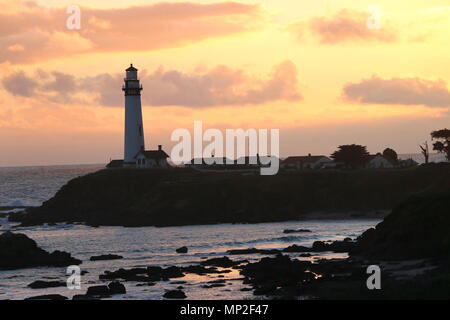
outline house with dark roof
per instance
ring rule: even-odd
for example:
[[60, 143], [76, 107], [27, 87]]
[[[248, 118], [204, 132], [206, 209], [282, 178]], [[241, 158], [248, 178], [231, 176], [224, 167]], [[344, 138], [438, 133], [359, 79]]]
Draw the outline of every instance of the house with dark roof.
[[158, 150], [142, 150], [135, 156], [136, 162], [136, 168], [169, 168], [170, 166], [167, 160], [169, 156], [166, 152], [162, 150], [162, 145], [158, 145]]
[[281, 163], [281, 168], [286, 169], [297, 170], [320, 169], [324, 168], [333, 167], [334, 162], [328, 157], [323, 155], [313, 155], [309, 154], [308, 156], [291, 156], [285, 159]]

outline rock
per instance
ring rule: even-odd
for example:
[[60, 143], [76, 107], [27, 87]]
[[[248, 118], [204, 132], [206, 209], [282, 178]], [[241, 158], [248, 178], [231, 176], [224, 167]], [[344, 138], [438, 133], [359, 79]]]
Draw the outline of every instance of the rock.
[[359, 237], [355, 246], [350, 252], [350, 256], [361, 256], [365, 258], [388, 260], [418, 259], [445, 256], [450, 252], [450, 238], [449, 234], [450, 218], [450, 180], [448, 175], [443, 175], [446, 171], [442, 167], [442, 181], [428, 191], [410, 197], [395, 207], [385, 219], [374, 228], [368, 230]]
[[213, 284], [217, 283], [221, 284], [226, 283], [226, 280], [224, 279], [218, 279], [216, 280], [208, 281], [208, 283], [213, 283]]
[[166, 278], [176, 278], [183, 277], [184, 275], [180, 268], [176, 266], [172, 266], [162, 270], [161, 275], [161, 277]]
[[177, 253], [186, 253], [188, 252], [188, 248], [186, 246], [182, 246], [184, 247], [181, 247], [177, 249], [176, 250]]
[[276, 249], [263, 249], [249, 248], [247, 249], [236, 249], [228, 250], [227, 253], [231, 255], [251, 254], [276, 254], [280, 253], [280, 251]]
[[39, 280], [31, 283], [27, 286], [33, 289], [49, 288], [56, 287], [64, 287], [68, 284], [66, 282], [60, 281], [43, 281]]
[[171, 299], [185, 299], [186, 297], [185, 293], [183, 291], [179, 290], [168, 290], [163, 296], [164, 298]]
[[26, 300], [68, 300], [68, 298], [64, 296], [57, 294], [46, 294], [48, 295], [43, 295], [35, 296], [27, 298], [24, 299]]
[[180, 267], [172, 266], [167, 268], [163, 268], [159, 267], [150, 266], [146, 268], [119, 269], [119, 270], [113, 272], [109, 271], [105, 271], [105, 273], [99, 276], [99, 280], [105, 280], [122, 279], [127, 281], [146, 282], [151, 282], [165, 280], [172, 278], [177, 278], [185, 276]]
[[116, 271], [110, 272], [112, 271], [105, 271], [105, 273], [99, 276], [100, 281], [101, 280], [107, 280], [122, 279], [128, 281], [139, 281], [144, 282], [148, 281], [147, 270], [147, 268], [139, 268], [125, 269], [121, 268]]
[[92, 296], [91, 296], [84, 294], [77, 294], [79, 295], [74, 295], [72, 298], [72, 300], [97, 300], [100, 298]]
[[218, 287], [222, 287], [226, 286], [225, 284], [221, 283], [213, 283], [215, 284], [203, 285], [201, 287], [206, 289]]
[[311, 252], [312, 250], [313, 249], [303, 246], [295, 245], [295, 244], [283, 249], [282, 252], [293, 253], [307, 252]]
[[309, 233], [313, 231], [306, 229], [294, 229], [296, 230], [291, 229], [287, 229], [282, 232], [286, 234], [297, 233]]
[[222, 257], [220, 258], [212, 258], [201, 262], [201, 265], [208, 266], [212, 266], [228, 268], [234, 266], [241, 264], [244, 261], [234, 261], [230, 259], [227, 257]]
[[35, 241], [23, 234], [8, 231], [0, 235], [0, 270], [9, 270], [23, 268], [42, 266], [46, 266], [63, 267], [71, 265], [77, 265], [81, 263], [81, 261], [72, 257], [69, 252], [55, 251], [50, 253], [38, 247]]
[[245, 277], [244, 284], [251, 284], [256, 288], [262, 289], [258, 291], [258, 293], [267, 291], [260, 288], [270, 288], [284, 286], [291, 286], [301, 282], [309, 278], [305, 271], [312, 265], [309, 261], [292, 260], [286, 255], [280, 254], [273, 258], [266, 257], [255, 263], [250, 263], [241, 267], [240, 273]]
[[309, 253], [304, 253], [299, 255], [301, 257], [309, 257], [313, 256]]
[[108, 287], [110, 294], [126, 294], [126, 289], [124, 285], [117, 281], [115, 281], [108, 284]]
[[356, 244], [350, 240], [339, 241], [335, 241], [329, 244], [321, 241], [316, 241], [314, 242], [312, 247], [313, 251], [318, 252], [328, 251], [339, 252], [348, 252], [352, 250], [355, 246]]
[[254, 288], [243, 287], [245, 288], [241, 288], [240, 291], [252, 291], [253, 289]]
[[112, 254], [105, 254], [107, 255], [92, 256], [90, 259], [90, 261], [111, 260], [123, 259], [123, 256]]
[[182, 268], [183, 272], [196, 274], [199, 275], [211, 274], [226, 273], [231, 272], [228, 270], [218, 270], [218, 269], [214, 267], [210, 267], [208, 268], [202, 265], [194, 265], [185, 267]]
[[88, 296], [92, 296], [107, 297], [111, 295], [111, 293], [108, 287], [104, 285], [99, 285], [97, 286], [92, 286], [88, 288], [86, 295]]

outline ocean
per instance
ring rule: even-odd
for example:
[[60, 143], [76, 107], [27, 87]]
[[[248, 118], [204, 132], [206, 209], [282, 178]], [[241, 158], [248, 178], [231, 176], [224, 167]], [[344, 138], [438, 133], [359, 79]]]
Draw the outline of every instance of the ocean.
[[[95, 228], [77, 224], [62, 224], [17, 228], [16, 224], [8, 222], [6, 218], [0, 218], [0, 233], [9, 230], [26, 234], [37, 242], [39, 246], [48, 251], [60, 250], [69, 252], [75, 257], [82, 260], [81, 269], [88, 272], [82, 278], [82, 290], [70, 290], [66, 287], [42, 289], [31, 289], [26, 286], [36, 280], [58, 280], [65, 281], [67, 277], [65, 268], [44, 267], [6, 271], [0, 271], [0, 299], [22, 299], [27, 297], [45, 294], [56, 293], [69, 297], [86, 292], [88, 286], [102, 283], [97, 276], [108, 270], [148, 266], [184, 266], [197, 264], [206, 258], [225, 256], [227, 250], [253, 247], [263, 249], [274, 248], [281, 249], [293, 244], [311, 246], [315, 240], [341, 240], [347, 237], [355, 238], [367, 229], [375, 226], [381, 220], [375, 219], [330, 220], [317, 220], [251, 224], [227, 224], [157, 228], [153, 227], [132, 228], [116, 227], [105, 227]], [[104, 165], [84, 165], [78, 166], [0, 168], [0, 206], [37, 206], [52, 197], [62, 185], [71, 179], [101, 169]], [[194, 276], [190, 274], [175, 281], [188, 281], [183, 286], [188, 299], [253, 299], [252, 291], [240, 291], [245, 287], [238, 272], [234, 269], [231, 273], [223, 274], [227, 286], [207, 289], [202, 287], [209, 281], [219, 279], [217, 275]], [[165, 290], [174, 289], [179, 286], [171, 281], [161, 281], [152, 286], [139, 286], [134, 282], [126, 282], [127, 294], [112, 297], [116, 299], [162, 299]], [[108, 261], [89, 261], [89, 257], [103, 254], [121, 254], [125, 259]], [[299, 254], [290, 254], [300, 259], [343, 258], [347, 254], [320, 253], [308, 258], [299, 257]], [[233, 255], [231, 259], [258, 261], [263, 255]], [[310, 229], [310, 233], [284, 234], [284, 229]], [[186, 245], [190, 251], [186, 254], [176, 254], [175, 249]]]

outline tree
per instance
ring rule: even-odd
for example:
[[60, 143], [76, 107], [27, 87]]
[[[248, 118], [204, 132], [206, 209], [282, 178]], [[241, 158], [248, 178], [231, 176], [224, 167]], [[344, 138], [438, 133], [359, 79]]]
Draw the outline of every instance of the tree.
[[435, 131], [431, 132], [432, 141], [433, 140], [438, 140], [433, 145], [433, 150], [435, 150], [446, 155], [447, 160], [450, 160], [450, 130], [448, 129], [442, 129]]
[[390, 148], [386, 148], [383, 152], [383, 157], [385, 158], [394, 164], [397, 164], [398, 162], [398, 155], [396, 151]]
[[426, 142], [422, 145], [419, 145], [420, 149], [421, 147], [421, 152], [424, 157], [425, 163], [426, 164], [430, 163], [429, 162], [429, 150], [427, 141], [425, 141]]
[[365, 163], [367, 158], [369, 154], [367, 151], [366, 146], [352, 144], [350, 145], [342, 145], [338, 147], [338, 150], [334, 152], [331, 156], [336, 162], [343, 162], [346, 168], [355, 168], [359, 167]]

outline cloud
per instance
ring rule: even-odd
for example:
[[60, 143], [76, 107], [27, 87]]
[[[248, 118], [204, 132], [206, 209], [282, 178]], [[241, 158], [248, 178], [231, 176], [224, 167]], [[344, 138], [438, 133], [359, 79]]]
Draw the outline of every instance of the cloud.
[[177, 47], [215, 37], [221, 37], [254, 29], [262, 19], [262, 13], [258, 5], [226, 2], [208, 4], [188, 3], [161, 3], [124, 8], [104, 9], [97, 9], [81, 7], [81, 30], [71, 30], [67, 29], [66, 21], [70, 15], [66, 13], [66, 8], [47, 8], [32, 2], [19, 2], [14, 10], [10, 9], [0, 13], [0, 63], [7, 61], [15, 64], [28, 63], [54, 58], [70, 56], [75, 54], [101, 52], [143, 51]]
[[[187, 73], [175, 70], [165, 70], [161, 67], [150, 74], [144, 70], [140, 74], [140, 78], [144, 88], [142, 99], [144, 105], [153, 106], [183, 106], [193, 108], [221, 106], [250, 105], [256, 105], [276, 101], [301, 101], [302, 97], [298, 90], [298, 71], [294, 63], [290, 61], [285, 61], [273, 67], [270, 75], [264, 79], [255, 78], [246, 74], [243, 70], [235, 69], [225, 66], [219, 66], [201, 73]], [[22, 71], [15, 72], [6, 77], [2, 81], [4, 88], [13, 95], [60, 103], [73, 104], [112, 106], [123, 106], [123, 94], [120, 89], [123, 82], [123, 74], [102, 74], [86, 77], [77, 77], [59, 72], [49, 72], [37, 70], [32, 74], [26, 74]]]
[[235, 105], [260, 104], [278, 100], [297, 101], [303, 99], [297, 89], [298, 84], [296, 67], [291, 61], [286, 61], [273, 68], [273, 72], [266, 81], [249, 77], [241, 70], [234, 70], [224, 66], [219, 66], [203, 74], [188, 74], [173, 70], [165, 71], [161, 69], [147, 76], [143, 81], [151, 93], [147, 97], [147, 102], [151, 105], [161, 106], [168, 105], [180, 105], [192, 107], [203, 107], [225, 105]]
[[7, 77], [3, 81], [3, 85], [6, 90], [15, 96], [30, 97], [34, 95], [35, 91], [39, 84], [35, 79], [27, 76], [23, 71], [19, 71], [19, 72]]
[[332, 45], [344, 43], [365, 42], [393, 42], [399, 39], [394, 29], [390, 26], [388, 22], [381, 20], [381, 29], [368, 28], [368, 20], [371, 14], [353, 10], [344, 9], [334, 15], [329, 17], [314, 17], [308, 20], [295, 23], [290, 26], [289, 30], [294, 33], [299, 41], [305, 41], [307, 33], [314, 38], [317, 38], [320, 43], [325, 44]]
[[407, 105], [422, 105], [430, 107], [445, 108], [450, 107], [450, 91], [448, 90], [444, 81], [433, 81], [417, 78], [394, 78], [385, 80], [375, 76], [369, 79], [364, 79], [358, 83], [351, 83], [344, 86], [342, 94], [345, 101], [366, 104]]

